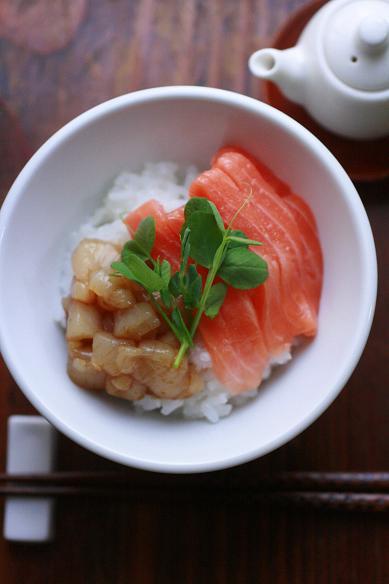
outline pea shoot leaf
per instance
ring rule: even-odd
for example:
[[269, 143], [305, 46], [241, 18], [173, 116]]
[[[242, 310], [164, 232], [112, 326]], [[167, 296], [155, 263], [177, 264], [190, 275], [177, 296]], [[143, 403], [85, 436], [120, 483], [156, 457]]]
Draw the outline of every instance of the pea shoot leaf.
[[257, 254], [251, 251], [246, 247], [228, 248], [222, 264], [217, 274], [228, 284], [237, 289], [245, 290], [257, 287], [265, 281], [268, 276], [268, 270], [266, 261]]
[[189, 242], [190, 231], [189, 227], [186, 227], [184, 231], [182, 236], [181, 249], [180, 275], [182, 279], [184, 274], [188, 261], [190, 253], [190, 240]]
[[164, 281], [161, 276], [151, 269], [139, 256], [129, 252], [126, 257], [126, 261], [125, 265], [133, 275], [135, 280], [149, 292], [161, 291], [164, 286]]
[[189, 224], [189, 221], [192, 214], [196, 212], [200, 212], [210, 214], [214, 216], [217, 225], [222, 233], [225, 231], [224, 223], [216, 206], [212, 202], [207, 199], [198, 197], [194, 197], [189, 200], [185, 206], [185, 220], [186, 224]]
[[130, 280], [137, 282], [137, 280], [135, 276], [132, 271], [128, 268], [126, 264], [122, 262], [115, 262], [111, 264], [112, 269], [117, 273], [125, 277]]
[[228, 236], [229, 243], [229, 248], [236, 247], [246, 246], [246, 247], [250, 245], [255, 246], [260, 246], [264, 244], [256, 240], [250, 239], [240, 230], [231, 230]]
[[220, 229], [213, 214], [206, 213], [202, 211], [195, 211], [190, 216], [188, 222], [190, 229], [189, 239], [190, 245], [190, 256], [199, 264], [208, 268], [212, 266], [214, 257], [217, 250], [223, 240], [223, 234]]
[[139, 247], [149, 254], [150, 254], [154, 245], [155, 241], [156, 232], [155, 221], [152, 216], [148, 216], [141, 221], [137, 229], [133, 238]]
[[189, 345], [187, 346], [193, 346], [193, 340], [190, 333], [187, 328], [180, 311], [176, 306], [172, 311], [171, 316], [172, 320], [178, 331], [181, 336], [181, 342], [184, 341]]
[[180, 276], [179, 272], [176, 272], [171, 279], [169, 285], [169, 289], [172, 295], [176, 298], [178, 298], [181, 294], [181, 285]]
[[222, 305], [225, 299], [227, 291], [227, 286], [223, 283], [219, 282], [211, 287], [207, 300], [205, 304], [205, 313], [208, 317], [212, 319], [216, 317], [219, 312]]
[[141, 221], [134, 235], [133, 239], [127, 242], [124, 246], [122, 252], [122, 260], [125, 264], [129, 253], [136, 254], [142, 259], [149, 259], [153, 247], [155, 242], [156, 231], [154, 218], [152, 216], [148, 216]]
[[129, 254], [134, 254], [138, 255], [141, 259], [147, 260], [148, 259], [148, 255], [139, 247], [135, 240], [131, 240], [127, 242], [126, 243], [123, 248], [121, 253], [121, 257], [122, 261], [126, 264], [127, 262], [127, 258]]
[[195, 265], [191, 264], [188, 269], [188, 271], [185, 275], [184, 280], [184, 287], [182, 291], [183, 295], [184, 304], [186, 308], [191, 309], [198, 307], [201, 296], [202, 288], [202, 281], [201, 277], [197, 271]]
[[165, 288], [160, 291], [160, 293], [162, 301], [166, 308], [171, 308], [172, 304], [172, 297], [170, 291], [167, 289]]
[[172, 304], [172, 297], [171, 293], [169, 289], [169, 284], [171, 276], [171, 267], [170, 262], [165, 259], [160, 263], [159, 260], [157, 264], [158, 268], [158, 272], [162, 279], [164, 284], [164, 286], [160, 291], [161, 298], [166, 308], [171, 308]]
[[163, 281], [166, 288], [168, 288], [170, 280], [171, 274], [171, 266], [169, 262], [165, 259], [161, 262], [160, 269], [160, 275]]

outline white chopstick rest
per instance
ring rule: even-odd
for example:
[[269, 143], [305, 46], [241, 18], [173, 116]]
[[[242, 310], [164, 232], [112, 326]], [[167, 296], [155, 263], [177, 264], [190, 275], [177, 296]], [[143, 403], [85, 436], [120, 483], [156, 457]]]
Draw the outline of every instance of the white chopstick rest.
[[[55, 453], [56, 431], [45, 419], [39, 416], [10, 416], [8, 420], [8, 434], [6, 470], [8, 474], [28, 473], [46, 473], [53, 469]], [[52, 498], [27, 497], [7, 497], [5, 502], [3, 534], [5, 539], [12, 541], [27, 542], [44, 542], [50, 540], [53, 535], [53, 520], [54, 502]]]

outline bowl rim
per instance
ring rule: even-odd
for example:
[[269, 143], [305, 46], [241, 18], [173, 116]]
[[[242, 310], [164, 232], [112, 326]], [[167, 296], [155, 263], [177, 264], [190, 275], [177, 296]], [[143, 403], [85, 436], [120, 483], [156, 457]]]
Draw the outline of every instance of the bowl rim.
[[170, 463], [146, 460], [115, 451], [68, 426], [54, 410], [47, 408], [25, 378], [17, 361], [8, 349], [2, 323], [1, 313], [5, 310], [0, 301], [0, 349], [8, 368], [19, 387], [35, 408], [62, 433], [83, 447], [107, 459], [132, 467], [162, 473], [188, 473], [207, 472], [236, 466], [260, 457], [284, 445], [307, 428], [322, 414], [338, 395], [351, 375], [361, 356], [369, 335], [374, 314], [377, 290], [377, 262], [373, 235], [364, 207], [353, 184], [341, 165], [326, 147], [308, 130], [289, 116], [267, 104], [241, 94], [221, 89], [187, 85], [159, 87], [128, 93], [104, 102], [86, 111], [73, 119], [52, 135], [34, 154], [16, 178], [0, 210], [0, 259], [2, 241], [13, 209], [18, 203], [30, 179], [49, 153], [56, 149], [71, 136], [101, 118], [123, 109], [156, 101], [166, 101], [179, 99], [216, 102], [266, 117], [274, 124], [293, 134], [314, 152], [332, 175], [336, 174], [354, 220], [355, 227], [363, 241], [363, 262], [367, 270], [364, 289], [366, 300], [360, 320], [359, 333], [352, 341], [354, 346], [349, 361], [343, 365], [336, 382], [319, 403], [294, 426], [271, 441], [238, 454], [204, 462]]

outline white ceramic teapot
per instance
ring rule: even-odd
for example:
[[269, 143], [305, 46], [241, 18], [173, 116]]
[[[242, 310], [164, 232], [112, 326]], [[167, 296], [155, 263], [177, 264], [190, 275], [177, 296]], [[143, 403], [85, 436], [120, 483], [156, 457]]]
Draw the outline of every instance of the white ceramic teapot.
[[332, 0], [323, 6], [310, 21], [301, 35], [296, 46], [288, 50], [265, 49], [257, 51], [250, 57], [249, 66], [252, 73], [258, 77], [273, 81], [289, 99], [302, 105], [322, 125], [333, 132], [353, 139], [373, 139], [389, 135], [389, 0]]

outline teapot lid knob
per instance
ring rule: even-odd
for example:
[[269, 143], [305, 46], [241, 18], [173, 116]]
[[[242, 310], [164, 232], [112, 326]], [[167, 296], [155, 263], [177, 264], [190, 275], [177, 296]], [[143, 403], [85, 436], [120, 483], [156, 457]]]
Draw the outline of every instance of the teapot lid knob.
[[363, 48], [372, 51], [382, 50], [388, 42], [389, 38], [389, 23], [386, 19], [373, 16], [366, 16], [361, 22], [359, 26], [359, 40]]
[[325, 58], [329, 67], [337, 78], [343, 83], [353, 89], [366, 92], [376, 92], [389, 91], [389, 0], [334, 0], [328, 3], [328, 17], [323, 21], [322, 38]]

